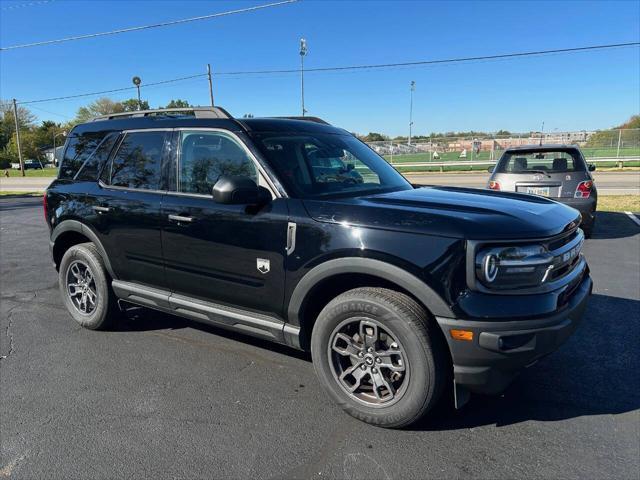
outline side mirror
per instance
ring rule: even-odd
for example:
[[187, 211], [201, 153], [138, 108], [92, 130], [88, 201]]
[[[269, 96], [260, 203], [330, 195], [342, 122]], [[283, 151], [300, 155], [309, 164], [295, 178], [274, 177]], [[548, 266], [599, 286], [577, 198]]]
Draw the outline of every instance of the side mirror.
[[594, 164], [589, 164], [588, 167], [588, 171], [590, 171], [591, 172], [596, 170], [596, 165]]
[[489, 173], [493, 173], [495, 166], [489, 166], [487, 169], [487, 170]]
[[265, 188], [257, 185], [251, 178], [243, 176], [221, 176], [213, 187], [213, 198], [215, 202], [222, 204], [257, 205], [263, 205], [270, 202], [272, 198], [271, 193]]

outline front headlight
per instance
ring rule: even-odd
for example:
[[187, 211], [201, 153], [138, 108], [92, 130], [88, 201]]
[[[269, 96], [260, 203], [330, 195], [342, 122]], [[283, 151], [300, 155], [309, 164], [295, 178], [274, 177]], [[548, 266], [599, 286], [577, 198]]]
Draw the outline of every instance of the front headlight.
[[510, 289], [528, 287], [533, 287], [543, 284], [553, 266], [554, 258], [543, 245], [532, 245], [495, 247], [485, 249], [478, 252], [475, 259], [476, 278], [486, 287], [492, 289]]

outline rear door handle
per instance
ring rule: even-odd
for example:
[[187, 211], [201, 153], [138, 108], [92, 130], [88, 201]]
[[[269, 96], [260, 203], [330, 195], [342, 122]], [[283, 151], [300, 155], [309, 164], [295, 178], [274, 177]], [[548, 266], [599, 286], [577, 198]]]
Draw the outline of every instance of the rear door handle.
[[107, 213], [111, 211], [111, 209], [110, 207], [98, 206], [93, 206], [92, 208], [97, 214]]
[[193, 217], [184, 216], [178, 215], [173, 215], [169, 214], [168, 217], [169, 221], [171, 221], [179, 223], [191, 223], [197, 220]]

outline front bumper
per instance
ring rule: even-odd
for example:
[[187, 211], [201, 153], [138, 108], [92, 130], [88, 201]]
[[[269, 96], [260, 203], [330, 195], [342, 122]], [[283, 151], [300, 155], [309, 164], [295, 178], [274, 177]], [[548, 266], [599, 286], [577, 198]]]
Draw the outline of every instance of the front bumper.
[[[436, 318], [448, 342], [453, 362], [454, 378], [457, 391], [461, 387], [473, 392], [487, 394], [497, 394], [504, 390], [520, 371], [534, 363], [539, 359], [553, 352], [573, 333], [580, 321], [593, 285], [591, 279], [587, 273], [582, 279], [560, 311], [544, 317], [530, 320], [507, 321], [503, 319], [491, 321], [486, 320], [472, 321], [440, 317]], [[452, 339], [451, 329], [473, 331], [473, 339], [469, 341]]]

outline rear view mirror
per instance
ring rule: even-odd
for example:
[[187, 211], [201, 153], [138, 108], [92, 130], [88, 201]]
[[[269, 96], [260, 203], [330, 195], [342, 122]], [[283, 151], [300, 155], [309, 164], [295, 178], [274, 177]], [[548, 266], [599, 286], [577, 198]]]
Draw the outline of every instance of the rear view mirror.
[[588, 170], [591, 172], [596, 170], [596, 165], [594, 164], [589, 164], [588, 166]]
[[257, 185], [251, 178], [243, 176], [221, 176], [213, 187], [213, 198], [217, 203], [224, 204], [251, 205], [263, 205], [271, 201], [271, 193], [265, 188]]

